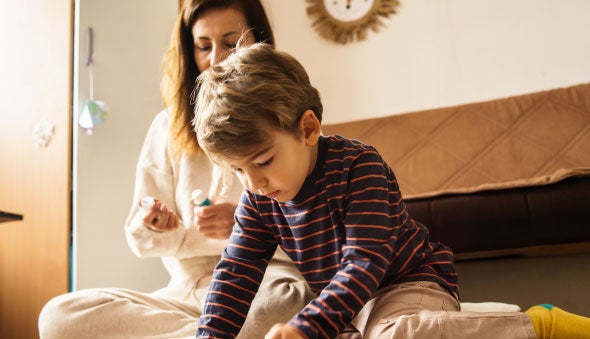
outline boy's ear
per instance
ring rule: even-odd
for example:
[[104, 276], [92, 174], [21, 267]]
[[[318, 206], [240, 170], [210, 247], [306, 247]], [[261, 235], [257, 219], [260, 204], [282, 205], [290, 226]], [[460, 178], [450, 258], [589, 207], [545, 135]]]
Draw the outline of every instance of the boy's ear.
[[303, 131], [303, 135], [306, 142], [307, 146], [312, 146], [318, 143], [319, 137], [321, 133], [321, 124], [312, 110], [306, 110], [303, 114], [300, 120], [300, 130]]

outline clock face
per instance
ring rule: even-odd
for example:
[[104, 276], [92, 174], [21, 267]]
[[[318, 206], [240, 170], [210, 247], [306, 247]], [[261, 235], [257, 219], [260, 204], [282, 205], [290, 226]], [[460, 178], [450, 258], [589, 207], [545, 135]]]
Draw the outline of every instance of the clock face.
[[362, 18], [370, 12], [374, 4], [375, 0], [323, 0], [324, 5], [327, 12], [335, 19], [344, 22], [350, 22], [358, 20]]
[[382, 18], [386, 18], [395, 13], [396, 13], [396, 8], [399, 4], [398, 0], [305, 0], [310, 4], [307, 8], [307, 13], [313, 20], [312, 25], [322, 37], [344, 44], [357, 40], [364, 40], [369, 30], [377, 32], [380, 27], [383, 26]]

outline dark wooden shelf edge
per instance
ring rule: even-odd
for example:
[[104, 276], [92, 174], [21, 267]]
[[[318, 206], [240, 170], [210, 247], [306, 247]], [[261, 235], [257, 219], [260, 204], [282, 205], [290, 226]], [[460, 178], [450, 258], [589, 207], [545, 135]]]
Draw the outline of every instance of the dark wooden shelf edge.
[[0, 212], [0, 222], [4, 222], [15, 221], [23, 220], [23, 215], [19, 214], [12, 213], [1, 211]]

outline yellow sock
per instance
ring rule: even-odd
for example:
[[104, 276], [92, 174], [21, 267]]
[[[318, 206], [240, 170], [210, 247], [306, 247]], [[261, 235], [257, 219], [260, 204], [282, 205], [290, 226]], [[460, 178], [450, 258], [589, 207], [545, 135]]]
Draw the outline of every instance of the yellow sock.
[[589, 339], [590, 337], [590, 318], [583, 317], [563, 310], [548, 304], [544, 304], [530, 307], [526, 312], [530, 317], [538, 339]]

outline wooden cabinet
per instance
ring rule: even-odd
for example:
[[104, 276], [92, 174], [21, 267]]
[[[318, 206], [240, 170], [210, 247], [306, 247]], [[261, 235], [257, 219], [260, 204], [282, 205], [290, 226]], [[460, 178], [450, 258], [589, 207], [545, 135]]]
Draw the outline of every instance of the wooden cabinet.
[[[37, 321], [39, 311], [49, 299], [68, 290], [71, 211], [71, 104], [73, 0], [40, 0], [18, 1], [2, 1], [0, 13], [0, 160], [0, 210], [24, 215], [22, 220], [0, 223], [0, 338], [38, 338]], [[38, 146], [39, 136], [34, 129], [43, 126], [53, 134], [47, 146]]]

